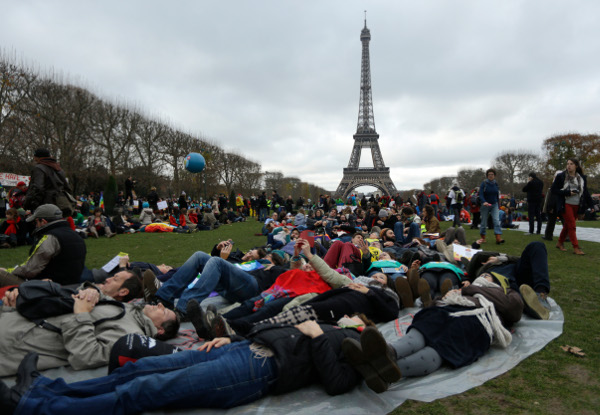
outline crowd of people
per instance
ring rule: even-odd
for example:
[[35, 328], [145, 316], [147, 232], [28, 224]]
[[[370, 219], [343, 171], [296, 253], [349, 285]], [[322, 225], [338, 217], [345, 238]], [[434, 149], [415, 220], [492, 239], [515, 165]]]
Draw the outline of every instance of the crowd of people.
[[[318, 381], [331, 396], [348, 392], [364, 378], [368, 387], [379, 393], [402, 377], [426, 376], [444, 365], [455, 369], [473, 363], [493, 346], [506, 347], [512, 342], [510, 330], [524, 312], [536, 319], [550, 318], [550, 285], [546, 247], [541, 241], [530, 242], [519, 257], [511, 257], [486, 247], [487, 216], [491, 218], [497, 245], [503, 243], [499, 214], [500, 198], [493, 168], [489, 170], [477, 194], [483, 219], [478, 240], [469, 245], [478, 252], [470, 258], [454, 256], [454, 250], [468, 243], [459, 213], [469, 197], [456, 182], [448, 193], [450, 211], [460, 218], [443, 233], [439, 225], [446, 211], [436, 193], [418, 195], [414, 203], [391, 197], [350, 199], [347, 205], [322, 195], [317, 201], [283, 199], [275, 192], [269, 197], [264, 193], [230, 209], [223, 194], [207, 206], [195, 207], [183, 193], [171, 208], [169, 220], [177, 229], [205, 226], [205, 216], [234, 212], [233, 218], [258, 217], [265, 243], [244, 253], [229, 240], [221, 241], [209, 252], [195, 252], [180, 266], [131, 261], [126, 255], [112, 271], [85, 268], [86, 243], [73, 225], [78, 220], [55, 200], [42, 200], [22, 222], [33, 227], [27, 234], [33, 244], [28, 261], [12, 269], [0, 268], [0, 286], [4, 293], [0, 311], [1, 353], [12, 358], [0, 365], [0, 376], [17, 375], [16, 385], [10, 388], [0, 381], [0, 405], [5, 413], [137, 413], [164, 407], [231, 407], [251, 402], [269, 394], [282, 394]], [[142, 199], [139, 217], [130, 216], [129, 208], [135, 206], [134, 180], [129, 177], [121, 212], [109, 219], [99, 206], [92, 209], [87, 224], [88, 233], [96, 237], [140, 230], [157, 220], [159, 198]], [[557, 198], [557, 214], [564, 212], [565, 231], [578, 254], [574, 223], [579, 203], [589, 203], [584, 173], [569, 165], [551, 187]], [[110, 375], [72, 384], [43, 377], [38, 370], [70, 364], [76, 371], [108, 364]], [[391, 321], [406, 307], [419, 307], [407, 335], [388, 344], [375, 325]], [[199, 349], [185, 351], [164, 342], [177, 335], [181, 320], [190, 322], [204, 343]], [[202, 302], [216, 293], [233, 305], [224, 312]], [[564, 248], [563, 234], [558, 245]], [[203, 210], [200, 222], [197, 209]]]

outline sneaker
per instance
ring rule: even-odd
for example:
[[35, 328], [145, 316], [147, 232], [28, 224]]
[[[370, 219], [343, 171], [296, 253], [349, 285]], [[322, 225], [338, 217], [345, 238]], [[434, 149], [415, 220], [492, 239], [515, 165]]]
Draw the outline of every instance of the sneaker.
[[151, 303], [157, 301], [156, 294], [162, 283], [157, 279], [155, 275], [152, 271], [148, 269], [148, 270], [144, 271], [142, 285], [143, 289], [144, 299], [146, 303]]
[[407, 279], [403, 277], [398, 277], [395, 281], [395, 285], [396, 291], [399, 296], [401, 300], [402, 307], [405, 308], [410, 307], [414, 307], [414, 300], [411, 288], [409, 283]]
[[349, 338], [345, 338], [342, 343], [342, 353], [347, 361], [365, 380], [366, 384], [369, 388], [377, 393], [385, 392], [388, 388], [388, 383], [381, 378], [373, 366], [368, 362], [363, 353], [361, 345], [357, 340]]
[[535, 292], [529, 285], [524, 284], [519, 287], [519, 290], [523, 298], [525, 304], [525, 308], [528, 313], [533, 317], [537, 319], [548, 320], [549, 316], [549, 310], [544, 307], [538, 298], [538, 296]]
[[435, 242], [435, 249], [443, 254], [447, 261], [455, 265], [456, 265], [456, 262], [453, 255], [453, 252], [451, 252], [448, 246], [443, 240], [439, 239]]
[[396, 382], [402, 378], [401, 373], [396, 363], [395, 354], [393, 350], [388, 344], [382, 334], [374, 327], [366, 327], [363, 331], [360, 339], [363, 355], [381, 378], [388, 383]]

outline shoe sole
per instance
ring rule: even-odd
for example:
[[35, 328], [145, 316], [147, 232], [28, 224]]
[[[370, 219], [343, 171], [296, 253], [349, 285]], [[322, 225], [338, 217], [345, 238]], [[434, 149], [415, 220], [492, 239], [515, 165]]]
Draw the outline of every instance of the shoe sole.
[[346, 338], [342, 343], [342, 351], [347, 361], [364, 379], [366, 384], [369, 388], [377, 393], [385, 392], [388, 388], [388, 384], [381, 378], [373, 367], [369, 363], [364, 356], [359, 342], [354, 339]]
[[149, 303], [156, 299], [155, 295], [158, 290], [156, 286], [156, 277], [154, 273], [150, 270], [146, 270], [143, 274], [142, 284], [143, 290], [144, 300]]
[[401, 379], [401, 373], [394, 360], [389, 356], [388, 345], [384, 338], [378, 330], [369, 328], [364, 330], [361, 336], [361, 343], [363, 355], [375, 370], [381, 379], [389, 383], [394, 383]]
[[418, 270], [414, 270], [410, 269], [409, 270], [407, 274], [407, 279], [409, 283], [413, 297], [413, 303], [416, 298], [418, 298], [417, 294], [418, 292], [418, 283], [419, 279], [420, 279]]
[[526, 285], [521, 285], [519, 289], [520, 292], [526, 305], [533, 314], [537, 316], [537, 319], [548, 320], [550, 312], [541, 304], [534, 290], [530, 286]]
[[440, 291], [441, 296], [444, 297], [448, 291], [449, 292], [452, 288], [452, 281], [448, 279], [447, 279], [445, 280], [444, 280], [441, 286]]
[[205, 324], [206, 320], [206, 314], [202, 308], [197, 301], [191, 300], [187, 303], [186, 310], [186, 316], [190, 321], [194, 327], [199, 338], [206, 339], [208, 336], [208, 326]]
[[418, 286], [418, 290], [419, 296], [420, 296], [423, 303], [423, 307], [427, 307], [431, 304], [432, 300], [430, 291], [431, 289], [427, 281], [423, 279], [419, 279]]
[[414, 301], [412, 291], [409, 283], [407, 279], [402, 277], [398, 277], [395, 281], [396, 292], [400, 297], [403, 308], [410, 307], [414, 307]]

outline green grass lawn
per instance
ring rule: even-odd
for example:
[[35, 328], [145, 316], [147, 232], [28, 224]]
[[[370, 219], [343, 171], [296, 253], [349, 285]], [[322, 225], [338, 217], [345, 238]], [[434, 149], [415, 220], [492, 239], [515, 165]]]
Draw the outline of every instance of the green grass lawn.
[[[480, 386], [464, 393], [430, 403], [409, 401], [395, 410], [393, 414], [486, 414], [491, 413], [506, 414], [600, 414], [600, 331], [598, 299], [600, 284], [597, 261], [600, 256], [600, 244], [582, 241], [581, 245], [587, 254], [584, 258], [573, 255], [570, 243], [565, 244], [569, 252], [561, 252], [555, 248], [556, 238], [554, 242], [544, 242], [548, 248], [550, 276], [552, 287], [551, 295], [561, 307], [565, 315], [564, 334], [510, 371]], [[266, 237], [253, 235], [260, 232], [261, 224], [253, 221], [223, 226], [215, 231], [186, 234], [128, 234], [109, 239], [86, 239], [88, 251], [86, 265], [90, 268], [100, 267], [120, 251], [128, 253], [131, 259], [179, 266], [196, 250], [209, 251], [216, 242], [225, 239], [233, 239], [236, 247], [245, 250], [265, 243]], [[499, 251], [518, 256], [531, 240], [542, 240], [537, 236], [527, 236], [521, 231], [504, 231], [505, 244], [499, 247], [491, 241], [484, 245], [485, 249]], [[26, 260], [28, 247], [21, 247], [13, 250], [0, 250], [0, 266], [8, 267]], [[587, 357], [576, 357], [561, 350], [560, 345], [568, 345], [582, 348]], [[467, 229], [467, 236], [469, 243], [478, 237], [478, 231]], [[578, 222], [579, 227], [600, 227], [600, 222]]]

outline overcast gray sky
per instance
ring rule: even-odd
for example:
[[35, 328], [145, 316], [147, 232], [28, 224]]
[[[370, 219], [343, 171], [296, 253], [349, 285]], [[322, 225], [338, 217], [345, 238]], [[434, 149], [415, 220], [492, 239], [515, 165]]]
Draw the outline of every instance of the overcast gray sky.
[[[541, 0], [490, 2], [474, 1], [295, 1], [112, 1], [1, 1], [0, 47], [44, 71], [50, 68], [103, 97], [132, 103], [186, 131], [197, 133], [262, 164], [264, 170], [276, 170], [335, 191], [350, 157], [358, 114], [361, 51], [360, 34], [366, 9], [371, 38], [370, 49], [375, 123], [384, 160], [398, 189], [418, 187], [435, 177], [454, 174], [461, 166], [486, 167], [500, 151], [522, 149], [538, 151], [544, 138], [564, 132], [599, 133], [600, 102], [600, 1]], [[363, 152], [362, 160], [371, 158]]]

